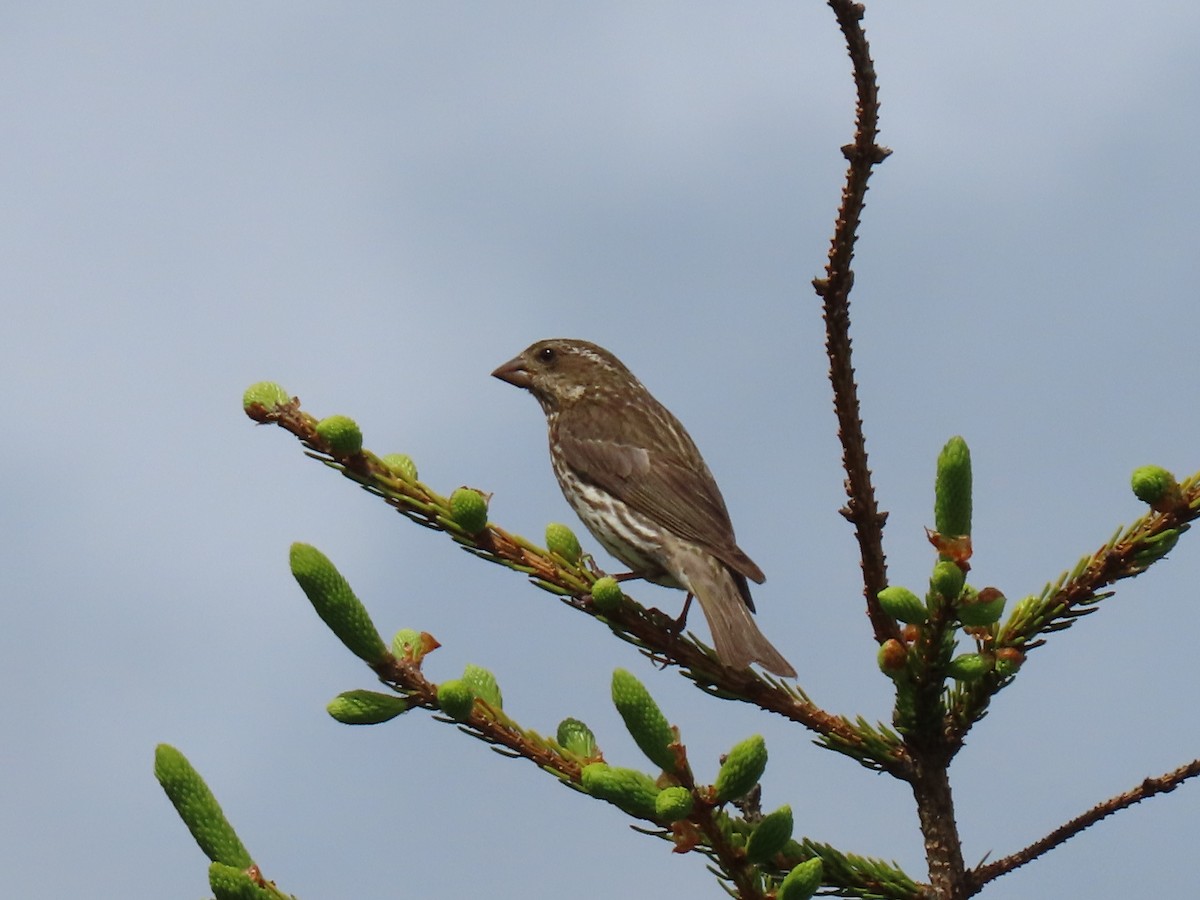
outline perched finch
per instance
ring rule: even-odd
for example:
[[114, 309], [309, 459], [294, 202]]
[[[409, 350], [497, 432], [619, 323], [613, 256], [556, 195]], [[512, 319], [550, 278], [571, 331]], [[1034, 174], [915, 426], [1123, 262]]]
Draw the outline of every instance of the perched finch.
[[762, 570], [737, 546], [730, 518], [716, 483], [687, 431], [611, 353], [592, 343], [568, 339], [541, 340], [492, 372], [495, 377], [530, 391], [540, 403], [548, 421], [551, 463], [565, 498], [599, 543], [638, 576], [657, 584], [682, 589], [698, 599], [708, 623], [719, 659], [738, 670], [755, 663], [776, 674], [795, 677], [795, 670], [761, 633], [750, 614], [754, 609], [747, 581], [764, 582]]

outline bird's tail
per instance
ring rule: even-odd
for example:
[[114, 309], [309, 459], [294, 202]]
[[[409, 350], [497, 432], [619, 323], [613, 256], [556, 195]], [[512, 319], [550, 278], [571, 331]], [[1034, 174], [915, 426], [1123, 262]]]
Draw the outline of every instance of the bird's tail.
[[744, 669], [755, 663], [770, 672], [787, 677], [796, 677], [796, 671], [762, 633], [746, 605], [733, 575], [724, 564], [699, 548], [689, 546], [676, 553], [676, 561], [684, 578], [680, 579], [700, 603], [710, 630], [718, 658], [729, 667]]

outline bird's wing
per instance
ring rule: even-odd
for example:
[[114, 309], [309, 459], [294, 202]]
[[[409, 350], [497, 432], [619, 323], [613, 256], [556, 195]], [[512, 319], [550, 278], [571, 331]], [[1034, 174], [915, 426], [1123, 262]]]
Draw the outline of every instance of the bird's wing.
[[589, 426], [589, 416], [572, 416], [571, 423], [560, 422], [556, 437], [578, 474], [677, 535], [702, 546], [737, 572], [759, 583], [765, 579], [761, 570], [736, 544], [728, 512], [715, 481], [691, 441], [678, 423], [673, 423], [684, 437], [678, 449], [652, 440], [637, 440], [643, 436], [635, 426], [628, 440], [599, 433], [598, 429]]

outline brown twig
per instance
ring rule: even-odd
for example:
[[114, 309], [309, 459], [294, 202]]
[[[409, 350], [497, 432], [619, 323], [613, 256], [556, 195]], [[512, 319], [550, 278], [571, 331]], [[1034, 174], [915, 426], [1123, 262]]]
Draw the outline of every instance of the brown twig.
[[1158, 777], [1146, 779], [1136, 787], [1101, 803], [1082, 815], [1064, 824], [1041, 839], [1018, 852], [991, 863], [977, 867], [968, 873], [970, 892], [967, 896], [975, 895], [989, 882], [1030, 862], [1065, 842], [1108, 816], [1158, 794], [1169, 793], [1185, 781], [1200, 774], [1200, 758]]
[[883, 161], [891, 151], [877, 144], [879, 105], [875, 73], [862, 23], [863, 6], [846, 0], [828, 0], [844, 36], [852, 63], [857, 92], [856, 124], [854, 142], [842, 148], [849, 165], [824, 276], [812, 282], [817, 293], [823, 299], [826, 328], [826, 346], [845, 471], [848, 502], [841, 514], [854, 525], [861, 556], [867, 612], [878, 643], [900, 636], [895, 622], [881, 610], [876, 597], [887, 584], [886, 561], [882, 543], [882, 530], [887, 514], [878, 508], [869, 467], [852, 360], [849, 330], [849, 296], [854, 280], [851, 264], [868, 183], [873, 167]]

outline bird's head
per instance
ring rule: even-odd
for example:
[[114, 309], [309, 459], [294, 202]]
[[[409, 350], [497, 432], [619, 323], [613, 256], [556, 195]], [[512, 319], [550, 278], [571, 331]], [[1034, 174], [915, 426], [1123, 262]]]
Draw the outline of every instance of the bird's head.
[[637, 383], [633, 376], [617, 358], [603, 348], [586, 341], [560, 338], [543, 340], [533, 344], [516, 357], [497, 368], [491, 375], [511, 384], [529, 390], [539, 401], [545, 411], [551, 412], [584, 399], [597, 398], [606, 391]]

